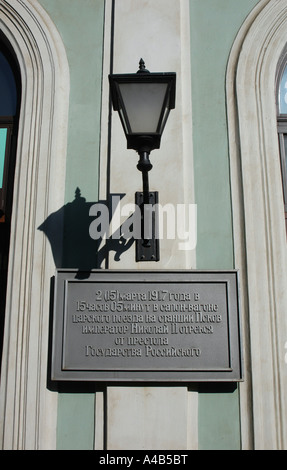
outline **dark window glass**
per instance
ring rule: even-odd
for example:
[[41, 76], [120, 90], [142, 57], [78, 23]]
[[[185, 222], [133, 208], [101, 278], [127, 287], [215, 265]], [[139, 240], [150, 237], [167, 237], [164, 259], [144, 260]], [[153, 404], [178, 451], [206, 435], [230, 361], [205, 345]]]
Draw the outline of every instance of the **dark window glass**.
[[2, 345], [6, 297], [7, 272], [8, 268], [11, 220], [12, 210], [15, 162], [16, 157], [18, 122], [21, 88], [20, 74], [18, 64], [11, 47], [7, 40], [0, 31], [0, 363], [1, 365]]

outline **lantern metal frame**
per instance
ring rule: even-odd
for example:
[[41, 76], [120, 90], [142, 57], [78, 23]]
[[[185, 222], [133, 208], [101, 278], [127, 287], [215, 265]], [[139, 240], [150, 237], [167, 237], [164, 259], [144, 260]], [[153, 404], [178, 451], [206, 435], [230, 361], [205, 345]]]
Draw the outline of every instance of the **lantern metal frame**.
[[[159, 261], [159, 242], [156, 232], [156, 214], [153, 212], [151, 235], [148, 239], [145, 235], [147, 231], [144, 226], [145, 212], [146, 205], [153, 206], [158, 203], [158, 192], [149, 192], [149, 179], [148, 174], [153, 166], [150, 161], [149, 156], [151, 151], [160, 148], [162, 134], [164, 130], [169, 114], [170, 110], [175, 108], [176, 82], [176, 73], [172, 72], [166, 73], [151, 73], [146, 67], [142, 58], [139, 63], [139, 69], [137, 73], [129, 74], [110, 74], [109, 79], [111, 98], [114, 111], [118, 111], [122, 125], [127, 141], [127, 148], [136, 150], [139, 155], [139, 160], [136, 168], [142, 173], [143, 192], [136, 192], [135, 202], [141, 208], [142, 220], [142, 226], [141, 239], [136, 241], [136, 261]], [[126, 105], [119, 87], [124, 84], [167, 84], [156, 129], [152, 132], [133, 132], [131, 123], [126, 109]], [[138, 109], [139, 114], [142, 109]]]

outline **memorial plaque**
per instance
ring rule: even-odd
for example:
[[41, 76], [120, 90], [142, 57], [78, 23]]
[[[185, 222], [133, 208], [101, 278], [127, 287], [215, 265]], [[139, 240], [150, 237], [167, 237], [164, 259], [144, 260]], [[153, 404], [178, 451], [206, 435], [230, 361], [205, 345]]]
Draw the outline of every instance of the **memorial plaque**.
[[52, 363], [52, 380], [113, 381], [158, 381], [179, 382], [202, 381], [242, 381], [238, 297], [237, 271], [126, 271], [96, 270], [81, 274], [80, 280], [75, 270], [57, 270], [55, 282], [55, 294]]

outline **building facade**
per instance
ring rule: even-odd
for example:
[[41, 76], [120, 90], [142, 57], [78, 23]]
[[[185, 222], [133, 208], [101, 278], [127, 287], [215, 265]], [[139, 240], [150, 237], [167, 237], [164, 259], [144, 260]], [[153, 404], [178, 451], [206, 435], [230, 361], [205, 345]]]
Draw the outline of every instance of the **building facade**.
[[[0, 0], [0, 102], [1, 211], [1, 317], [2, 355], [0, 401], [1, 449], [74, 449], [97, 450], [160, 449], [164, 450], [251, 449], [287, 449], [287, 261], [285, 211], [286, 164], [285, 149], [286, 116], [285, 85], [287, 14], [287, 0], [73, 0]], [[238, 271], [243, 365], [243, 382], [142, 383], [53, 382], [50, 375], [53, 280], [56, 270], [62, 268], [79, 270], [177, 270]], [[111, 109], [108, 74], [135, 73], [142, 57], [151, 72], [177, 72], [176, 106], [169, 116], [160, 149], [151, 153], [150, 190], [159, 192], [161, 205], [196, 205], [196, 237], [184, 237], [190, 228], [178, 217], [175, 235], [160, 240], [160, 262], [135, 262], [134, 243], [120, 240], [94, 240], [90, 232], [93, 204], [107, 201], [115, 194], [123, 204], [133, 204], [134, 192], [142, 190], [135, 151], [128, 150], [118, 115]]]

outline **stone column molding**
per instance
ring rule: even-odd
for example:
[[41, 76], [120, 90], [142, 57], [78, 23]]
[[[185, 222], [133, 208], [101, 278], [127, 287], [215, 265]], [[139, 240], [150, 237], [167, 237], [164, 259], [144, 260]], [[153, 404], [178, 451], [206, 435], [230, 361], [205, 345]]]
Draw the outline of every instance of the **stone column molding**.
[[281, 176], [276, 120], [275, 91], [275, 80], [278, 61], [286, 43], [287, 23], [287, 0], [264, 0], [259, 2], [246, 20], [238, 34], [231, 52], [227, 73], [227, 110], [228, 114], [235, 251], [235, 266], [240, 269], [241, 283], [241, 298], [244, 332], [245, 381], [240, 387], [242, 438], [243, 449], [287, 449], [287, 366], [286, 361], [287, 321], [287, 251]]
[[50, 293], [50, 281], [55, 269], [49, 244], [44, 234], [37, 229], [50, 213], [62, 207], [64, 200], [64, 191], [69, 85], [69, 71], [66, 55], [61, 38], [52, 22], [37, 0], [2, 0], [0, 4], [0, 27], [10, 42], [16, 54], [20, 66], [22, 85], [22, 96], [15, 176], [6, 308], [3, 359], [1, 378], [0, 410], [1, 422], [0, 434], [2, 448], [20, 450], [54, 449], [56, 434], [57, 394], [47, 390], [47, 365]]

